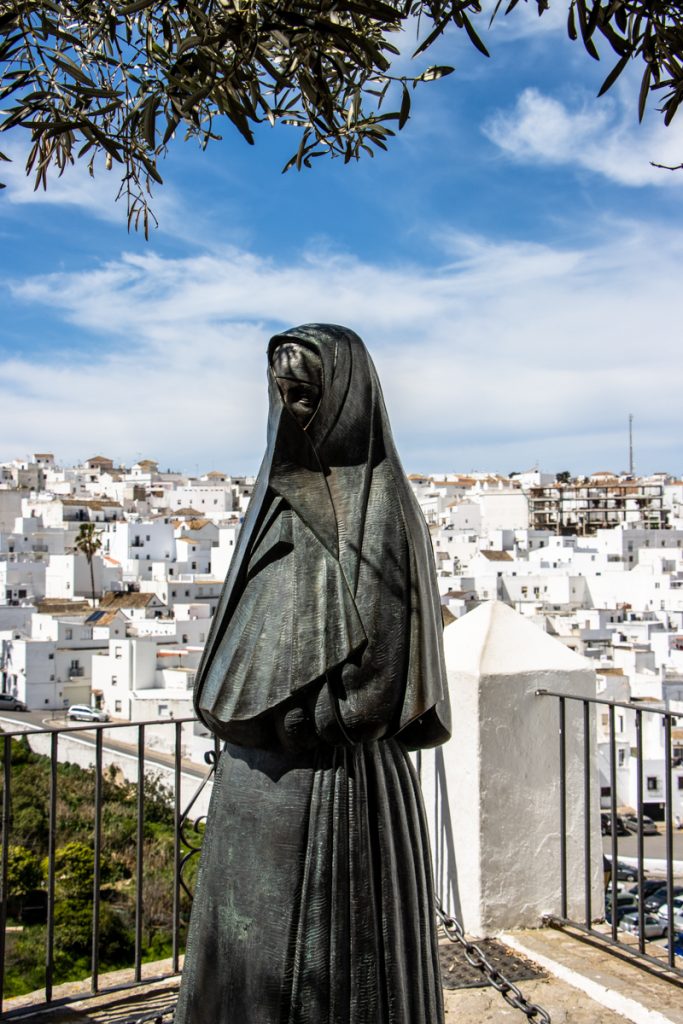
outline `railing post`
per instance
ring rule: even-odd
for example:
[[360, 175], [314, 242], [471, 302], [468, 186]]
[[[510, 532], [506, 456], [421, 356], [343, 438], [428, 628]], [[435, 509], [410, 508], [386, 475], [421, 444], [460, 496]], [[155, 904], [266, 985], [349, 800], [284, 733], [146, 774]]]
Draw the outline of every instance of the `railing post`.
[[[642, 709], [636, 710], [637, 756], [637, 879], [640, 893], [642, 890], [644, 879], [643, 864], [644, 856], [643, 809], [643, 734]], [[645, 948], [644, 929], [644, 900], [640, 899], [638, 903], [639, 933], [638, 938], [639, 951], [643, 953]]]
[[610, 788], [611, 852], [611, 897], [612, 901], [611, 922], [612, 940], [617, 941], [617, 868], [618, 852], [617, 829], [617, 768], [616, 745], [615, 714], [615, 706], [609, 706], [609, 713], [610, 775]]
[[48, 848], [47, 929], [45, 959], [45, 998], [48, 1003], [52, 1001], [54, 966], [55, 895], [55, 873], [57, 786], [58, 745], [59, 731], [54, 731], [51, 736], [49, 803]]
[[173, 919], [172, 950], [173, 970], [176, 974], [179, 969], [179, 943], [180, 909], [181, 830], [182, 809], [181, 804], [181, 754], [182, 726], [181, 722], [175, 722], [175, 749], [174, 758], [175, 774], [174, 797], [174, 833], [175, 837], [174, 848], [173, 899]]
[[8, 901], [8, 866], [9, 842], [11, 823], [11, 737], [6, 735], [3, 739], [3, 783], [2, 806], [2, 850], [0, 872], [0, 1014], [3, 1009], [5, 968], [6, 936]]
[[675, 957], [673, 937], [673, 902], [674, 894], [673, 857], [673, 810], [672, 787], [672, 715], [667, 713], [665, 717], [665, 815], [666, 841], [666, 865], [668, 920], [669, 924], [668, 929], [669, 940], [668, 961], [671, 967], [675, 967]]
[[92, 953], [92, 966], [91, 987], [92, 993], [97, 993], [99, 982], [99, 933], [100, 911], [101, 859], [102, 831], [102, 777], [103, 731], [100, 727], [96, 733], [96, 746], [94, 806], [94, 862], [93, 885]]
[[138, 728], [137, 783], [136, 876], [135, 923], [135, 979], [138, 983], [141, 979], [144, 899], [144, 818], [145, 764], [145, 727], [142, 723]]
[[559, 730], [560, 790], [560, 870], [561, 902], [561, 914], [562, 918], [567, 918], [567, 807], [566, 756], [566, 703], [564, 697], [559, 698]]
[[583, 767], [584, 801], [584, 891], [586, 927], [590, 927], [592, 916], [591, 881], [592, 877], [591, 848], [591, 822], [590, 818], [591, 804], [590, 798], [591, 776], [591, 766], [590, 705], [588, 701], [583, 701]]

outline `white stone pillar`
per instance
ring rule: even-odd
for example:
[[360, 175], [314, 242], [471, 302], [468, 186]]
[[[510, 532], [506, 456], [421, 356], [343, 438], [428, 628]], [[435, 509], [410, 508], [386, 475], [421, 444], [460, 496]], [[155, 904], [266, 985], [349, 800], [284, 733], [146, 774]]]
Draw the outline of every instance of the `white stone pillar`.
[[[544, 913], [560, 915], [560, 780], [558, 699], [535, 694], [540, 689], [595, 697], [595, 673], [590, 663], [503, 603], [492, 600], [450, 624], [443, 633], [453, 716], [453, 734], [449, 744], [417, 756], [431, 836], [436, 890], [448, 910], [458, 916], [468, 933], [480, 936], [511, 928], [540, 926]], [[566, 701], [567, 858], [568, 916], [583, 921], [585, 902], [584, 863], [584, 779], [583, 704]], [[603, 912], [602, 856], [594, 706], [590, 713], [590, 789], [591, 891], [594, 918]]]

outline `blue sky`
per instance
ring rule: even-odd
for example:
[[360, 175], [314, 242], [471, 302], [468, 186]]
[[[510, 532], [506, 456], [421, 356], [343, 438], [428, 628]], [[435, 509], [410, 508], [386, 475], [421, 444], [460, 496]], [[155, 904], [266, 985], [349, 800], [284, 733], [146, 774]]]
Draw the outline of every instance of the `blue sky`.
[[193, 143], [179, 144], [161, 168], [166, 182], [153, 203], [161, 224], [148, 241], [126, 230], [125, 206], [112, 202], [118, 183], [103, 170], [90, 181], [84, 167], [72, 169], [37, 196], [21, 173], [23, 139], [16, 133], [2, 140], [15, 161], [3, 167], [8, 188], [0, 194], [0, 461], [48, 449], [65, 463], [101, 453], [127, 464], [143, 456], [186, 471], [255, 472], [263, 450], [266, 412], [265, 357], [266, 340], [278, 329], [316, 320], [348, 324], [364, 338], [378, 366], [399, 450], [408, 471], [522, 470], [536, 464], [551, 472], [627, 468], [627, 414], [634, 413], [636, 470], [681, 472], [681, 283], [683, 174], [653, 169], [649, 163], [683, 161], [683, 115], [666, 130], [652, 105], [643, 125], [637, 125], [638, 68], [599, 101], [595, 96], [612, 63], [608, 51], [599, 65], [566, 38], [562, 6], [540, 20], [523, 5], [484, 34], [493, 56], [486, 61], [460, 33], [451, 33], [428, 56], [428, 63], [454, 63], [456, 74], [416, 91], [412, 117], [388, 153], [355, 165], [319, 160], [311, 171], [279, 173], [297, 145], [292, 130], [262, 130], [251, 148], [226, 127], [225, 140], [201, 154]]

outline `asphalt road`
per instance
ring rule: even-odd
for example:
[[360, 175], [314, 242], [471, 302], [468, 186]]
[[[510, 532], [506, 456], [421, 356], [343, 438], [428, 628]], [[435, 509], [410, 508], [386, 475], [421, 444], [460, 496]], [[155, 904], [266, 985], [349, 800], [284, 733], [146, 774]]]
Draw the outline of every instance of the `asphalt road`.
[[30, 710], [26, 712], [13, 712], [2, 709], [2, 720], [5, 724], [4, 731], [11, 731], [12, 727], [8, 725], [8, 721], [16, 722], [16, 729], [21, 728], [22, 724], [29, 723], [34, 726], [40, 727], [47, 726], [54, 720], [54, 724], [57, 725], [57, 715], [63, 716], [63, 712], [55, 711], [56, 712]]
[[[655, 836], [644, 836], [643, 846], [645, 859], [653, 859], [666, 860], [666, 837], [662, 834]], [[618, 858], [626, 857], [633, 858], [638, 857], [637, 844], [637, 835], [624, 836], [618, 836]], [[673, 838], [673, 859], [677, 861], [683, 861], [683, 830], [674, 831]], [[605, 854], [611, 857], [611, 837], [606, 835], [603, 839], [603, 849]]]
[[[95, 746], [95, 732], [88, 728], [88, 723], [67, 721], [61, 711], [49, 712], [36, 711], [20, 712], [9, 712], [3, 711], [0, 720], [0, 724], [5, 732], [12, 731], [13, 727], [9, 722], [15, 722], [18, 730], [29, 723], [40, 728], [63, 728], [67, 726], [78, 729], [80, 741]], [[124, 753], [133, 756], [137, 756], [137, 745], [116, 739], [118, 730], [105, 731], [103, 739], [104, 751]], [[174, 765], [173, 755], [146, 747], [145, 760], [147, 765], [154, 764], [168, 768]], [[206, 773], [206, 768], [184, 758], [181, 763], [183, 773], [198, 778], [203, 778]], [[136, 725], [125, 721], [124, 725]]]

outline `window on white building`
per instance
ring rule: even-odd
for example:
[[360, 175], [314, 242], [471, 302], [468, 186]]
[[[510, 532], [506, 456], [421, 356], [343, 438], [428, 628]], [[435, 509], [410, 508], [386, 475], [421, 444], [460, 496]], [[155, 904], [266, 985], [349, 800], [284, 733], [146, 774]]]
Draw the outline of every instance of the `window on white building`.
[[115, 713], [121, 713], [122, 709], [122, 703], [120, 700], [116, 700], [118, 701], [115, 701]]
[[65, 639], [70, 641], [73, 637], [73, 630], [69, 628], [68, 627], [65, 631]]
[[647, 790], [651, 792], [659, 790], [659, 781], [658, 777], [654, 776], [647, 776]]
[[618, 765], [622, 768], [626, 761], [626, 751], [623, 749], [618, 749]]
[[115, 687], [118, 683], [118, 679], [117, 675], [112, 675], [111, 678], [111, 685]]
[[114, 651], [114, 657], [118, 659], [122, 658], [122, 648], [119, 646], [115, 646]]

